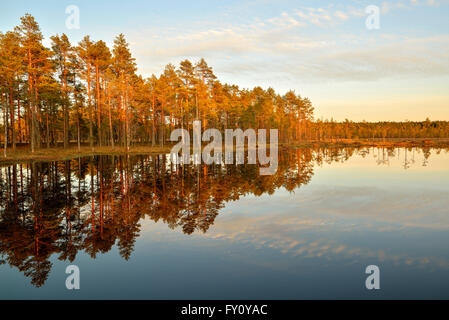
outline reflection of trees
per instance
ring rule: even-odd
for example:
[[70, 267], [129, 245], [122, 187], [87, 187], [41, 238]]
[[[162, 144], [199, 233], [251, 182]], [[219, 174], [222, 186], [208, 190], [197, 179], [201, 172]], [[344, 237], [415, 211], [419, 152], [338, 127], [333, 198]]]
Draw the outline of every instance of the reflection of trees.
[[[198, 166], [178, 165], [171, 163], [166, 155], [150, 156], [98, 156], [58, 162], [21, 164], [0, 168], [0, 263], [7, 263], [24, 273], [36, 287], [44, 285], [52, 266], [49, 258], [54, 254], [60, 260], [73, 262], [79, 251], [84, 251], [94, 258], [99, 254], [107, 252], [116, 244], [120, 254], [127, 261], [131, 256], [136, 240], [139, 235], [141, 219], [147, 217], [157, 222], [161, 221], [173, 229], [180, 228], [184, 233], [207, 232], [226, 202], [238, 200], [241, 196], [271, 194], [281, 187], [292, 191], [311, 181], [314, 164], [344, 162], [355, 153], [365, 155], [370, 153], [369, 149], [302, 149], [280, 152], [278, 171], [272, 176], [260, 176], [257, 165], [202, 165]], [[394, 150], [388, 150], [388, 156], [395, 156]], [[425, 150], [425, 157], [430, 156], [430, 150]]]

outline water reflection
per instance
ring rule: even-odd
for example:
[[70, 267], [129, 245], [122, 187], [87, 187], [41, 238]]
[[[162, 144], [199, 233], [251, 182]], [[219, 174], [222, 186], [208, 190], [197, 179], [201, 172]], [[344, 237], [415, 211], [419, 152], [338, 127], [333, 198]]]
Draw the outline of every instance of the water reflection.
[[[52, 266], [49, 258], [55, 254], [59, 260], [73, 262], [79, 252], [84, 251], [94, 258], [99, 254], [106, 253], [116, 245], [121, 257], [126, 260], [130, 258], [141, 229], [141, 220], [147, 217], [155, 221], [162, 221], [172, 229], [179, 228], [186, 234], [207, 233], [225, 204], [247, 195], [270, 195], [280, 188], [293, 191], [310, 182], [314, 173], [314, 167], [335, 163], [343, 163], [355, 155], [365, 158], [371, 156], [376, 164], [388, 166], [391, 159], [401, 158], [403, 168], [408, 169], [412, 166], [426, 166], [432, 153], [440, 153], [442, 149], [354, 148], [310, 149], [285, 150], [280, 152], [278, 172], [271, 176], [260, 176], [257, 165], [201, 165], [197, 166], [177, 165], [170, 162], [168, 155], [146, 156], [101, 156], [81, 158], [68, 161], [46, 162], [32, 162], [28, 164], [16, 164], [0, 168], [0, 263], [15, 267], [27, 277], [35, 287], [45, 284]], [[415, 162], [416, 153], [422, 154], [421, 162]]]

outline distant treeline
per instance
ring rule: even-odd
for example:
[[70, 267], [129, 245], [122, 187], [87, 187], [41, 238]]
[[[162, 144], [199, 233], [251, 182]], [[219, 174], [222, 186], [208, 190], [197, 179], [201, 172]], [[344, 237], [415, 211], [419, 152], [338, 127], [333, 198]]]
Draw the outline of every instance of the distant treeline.
[[361, 123], [324, 121], [315, 121], [313, 114], [314, 109], [310, 100], [290, 91], [281, 96], [271, 88], [241, 89], [235, 85], [221, 83], [203, 58], [195, 64], [186, 59], [177, 67], [171, 64], [167, 65], [160, 76], [145, 78], [136, 74], [137, 68], [125, 37], [121, 34], [117, 36], [111, 49], [102, 40], [94, 41], [87, 35], [77, 45], [71, 44], [66, 34], [51, 36], [51, 48], [47, 48], [42, 44], [43, 36], [33, 16], [26, 14], [14, 30], [0, 34], [0, 101], [2, 109], [1, 131], [2, 145], [10, 145], [14, 151], [17, 143], [29, 144], [32, 152], [38, 148], [54, 146], [60, 142], [66, 149], [70, 142], [87, 143], [91, 146], [118, 146], [129, 147], [133, 143], [142, 143], [162, 145], [168, 141], [170, 130], [182, 127], [190, 130], [194, 119], [201, 119], [203, 127], [215, 128], [223, 130], [227, 128], [279, 129], [280, 140], [286, 142], [309, 139], [387, 137], [449, 137], [449, 122]]
[[305, 131], [312, 133], [305, 138], [317, 140], [342, 139], [376, 139], [399, 138], [449, 138], [449, 121], [431, 121], [427, 118], [425, 121], [415, 122], [411, 121], [401, 122], [354, 122], [347, 120], [343, 122], [327, 121], [318, 120], [310, 123], [310, 129]]

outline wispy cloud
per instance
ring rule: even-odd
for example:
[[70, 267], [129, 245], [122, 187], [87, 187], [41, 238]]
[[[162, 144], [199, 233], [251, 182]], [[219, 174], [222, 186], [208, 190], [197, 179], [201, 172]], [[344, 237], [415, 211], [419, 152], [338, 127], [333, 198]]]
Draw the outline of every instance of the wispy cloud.
[[[155, 26], [130, 30], [127, 34], [141, 71], [146, 76], [160, 73], [166, 63], [177, 63], [184, 59], [196, 60], [204, 57], [214, 69], [220, 79], [248, 87], [256, 85], [271, 86], [282, 92], [291, 89], [301, 90], [304, 84], [314, 88], [316, 94], [325, 89], [321, 86], [349, 81], [355, 83], [370, 85], [371, 81], [382, 81], [391, 83], [401, 81], [404, 87], [408, 79], [436, 81], [440, 88], [449, 75], [449, 37], [442, 12], [448, 11], [449, 0], [400, 0], [396, 1], [351, 1], [339, 3], [320, 2], [321, 6], [280, 5], [271, 11], [258, 11], [267, 3], [251, 2], [238, 7], [229, 6], [220, 18], [175, 22], [165, 27]], [[366, 7], [369, 3], [381, 7], [381, 30], [369, 31], [365, 27]], [[445, 106], [442, 101], [430, 112], [437, 112]], [[331, 101], [330, 90], [326, 90], [327, 101]], [[420, 102], [431, 96], [429, 92]], [[313, 95], [305, 92], [306, 96]]]
[[[142, 34], [140, 39], [133, 39], [135, 52], [144, 60], [158, 61], [162, 64], [179, 60], [188, 57], [198, 58], [204, 57], [226, 61], [225, 65], [218, 65], [217, 68], [226, 72], [242, 72], [241, 64], [248, 64], [256, 72], [271, 70], [286, 77], [310, 81], [315, 80], [374, 80], [389, 77], [397, 77], [414, 75], [423, 76], [449, 75], [449, 36], [437, 36], [417, 38], [383, 34], [374, 39], [355, 35], [343, 35], [337, 38], [324, 35], [321, 39], [286, 32], [293, 24], [289, 22], [277, 22], [272, 25], [252, 25], [217, 28], [201, 31], [195, 31], [164, 35], [160, 39], [146, 37]], [[264, 57], [263, 61], [258, 62], [258, 57]], [[284, 21], [291, 21], [286, 16]], [[271, 60], [267, 66], [266, 59]]]

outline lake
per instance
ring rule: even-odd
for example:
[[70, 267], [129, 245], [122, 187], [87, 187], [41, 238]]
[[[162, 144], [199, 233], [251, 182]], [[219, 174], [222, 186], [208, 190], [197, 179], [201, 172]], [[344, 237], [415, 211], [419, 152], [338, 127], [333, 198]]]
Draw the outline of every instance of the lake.
[[[258, 165], [178, 165], [171, 163], [168, 155], [122, 156], [99, 156], [52, 162], [31, 162], [0, 167], [0, 299], [338, 299], [449, 299], [449, 149], [414, 148], [304, 148], [280, 151], [278, 171], [272, 176], [260, 176]], [[374, 264], [380, 268], [380, 290], [367, 290], [365, 268]], [[77, 265], [80, 271], [80, 290], [68, 290], [65, 285], [68, 265]]]

